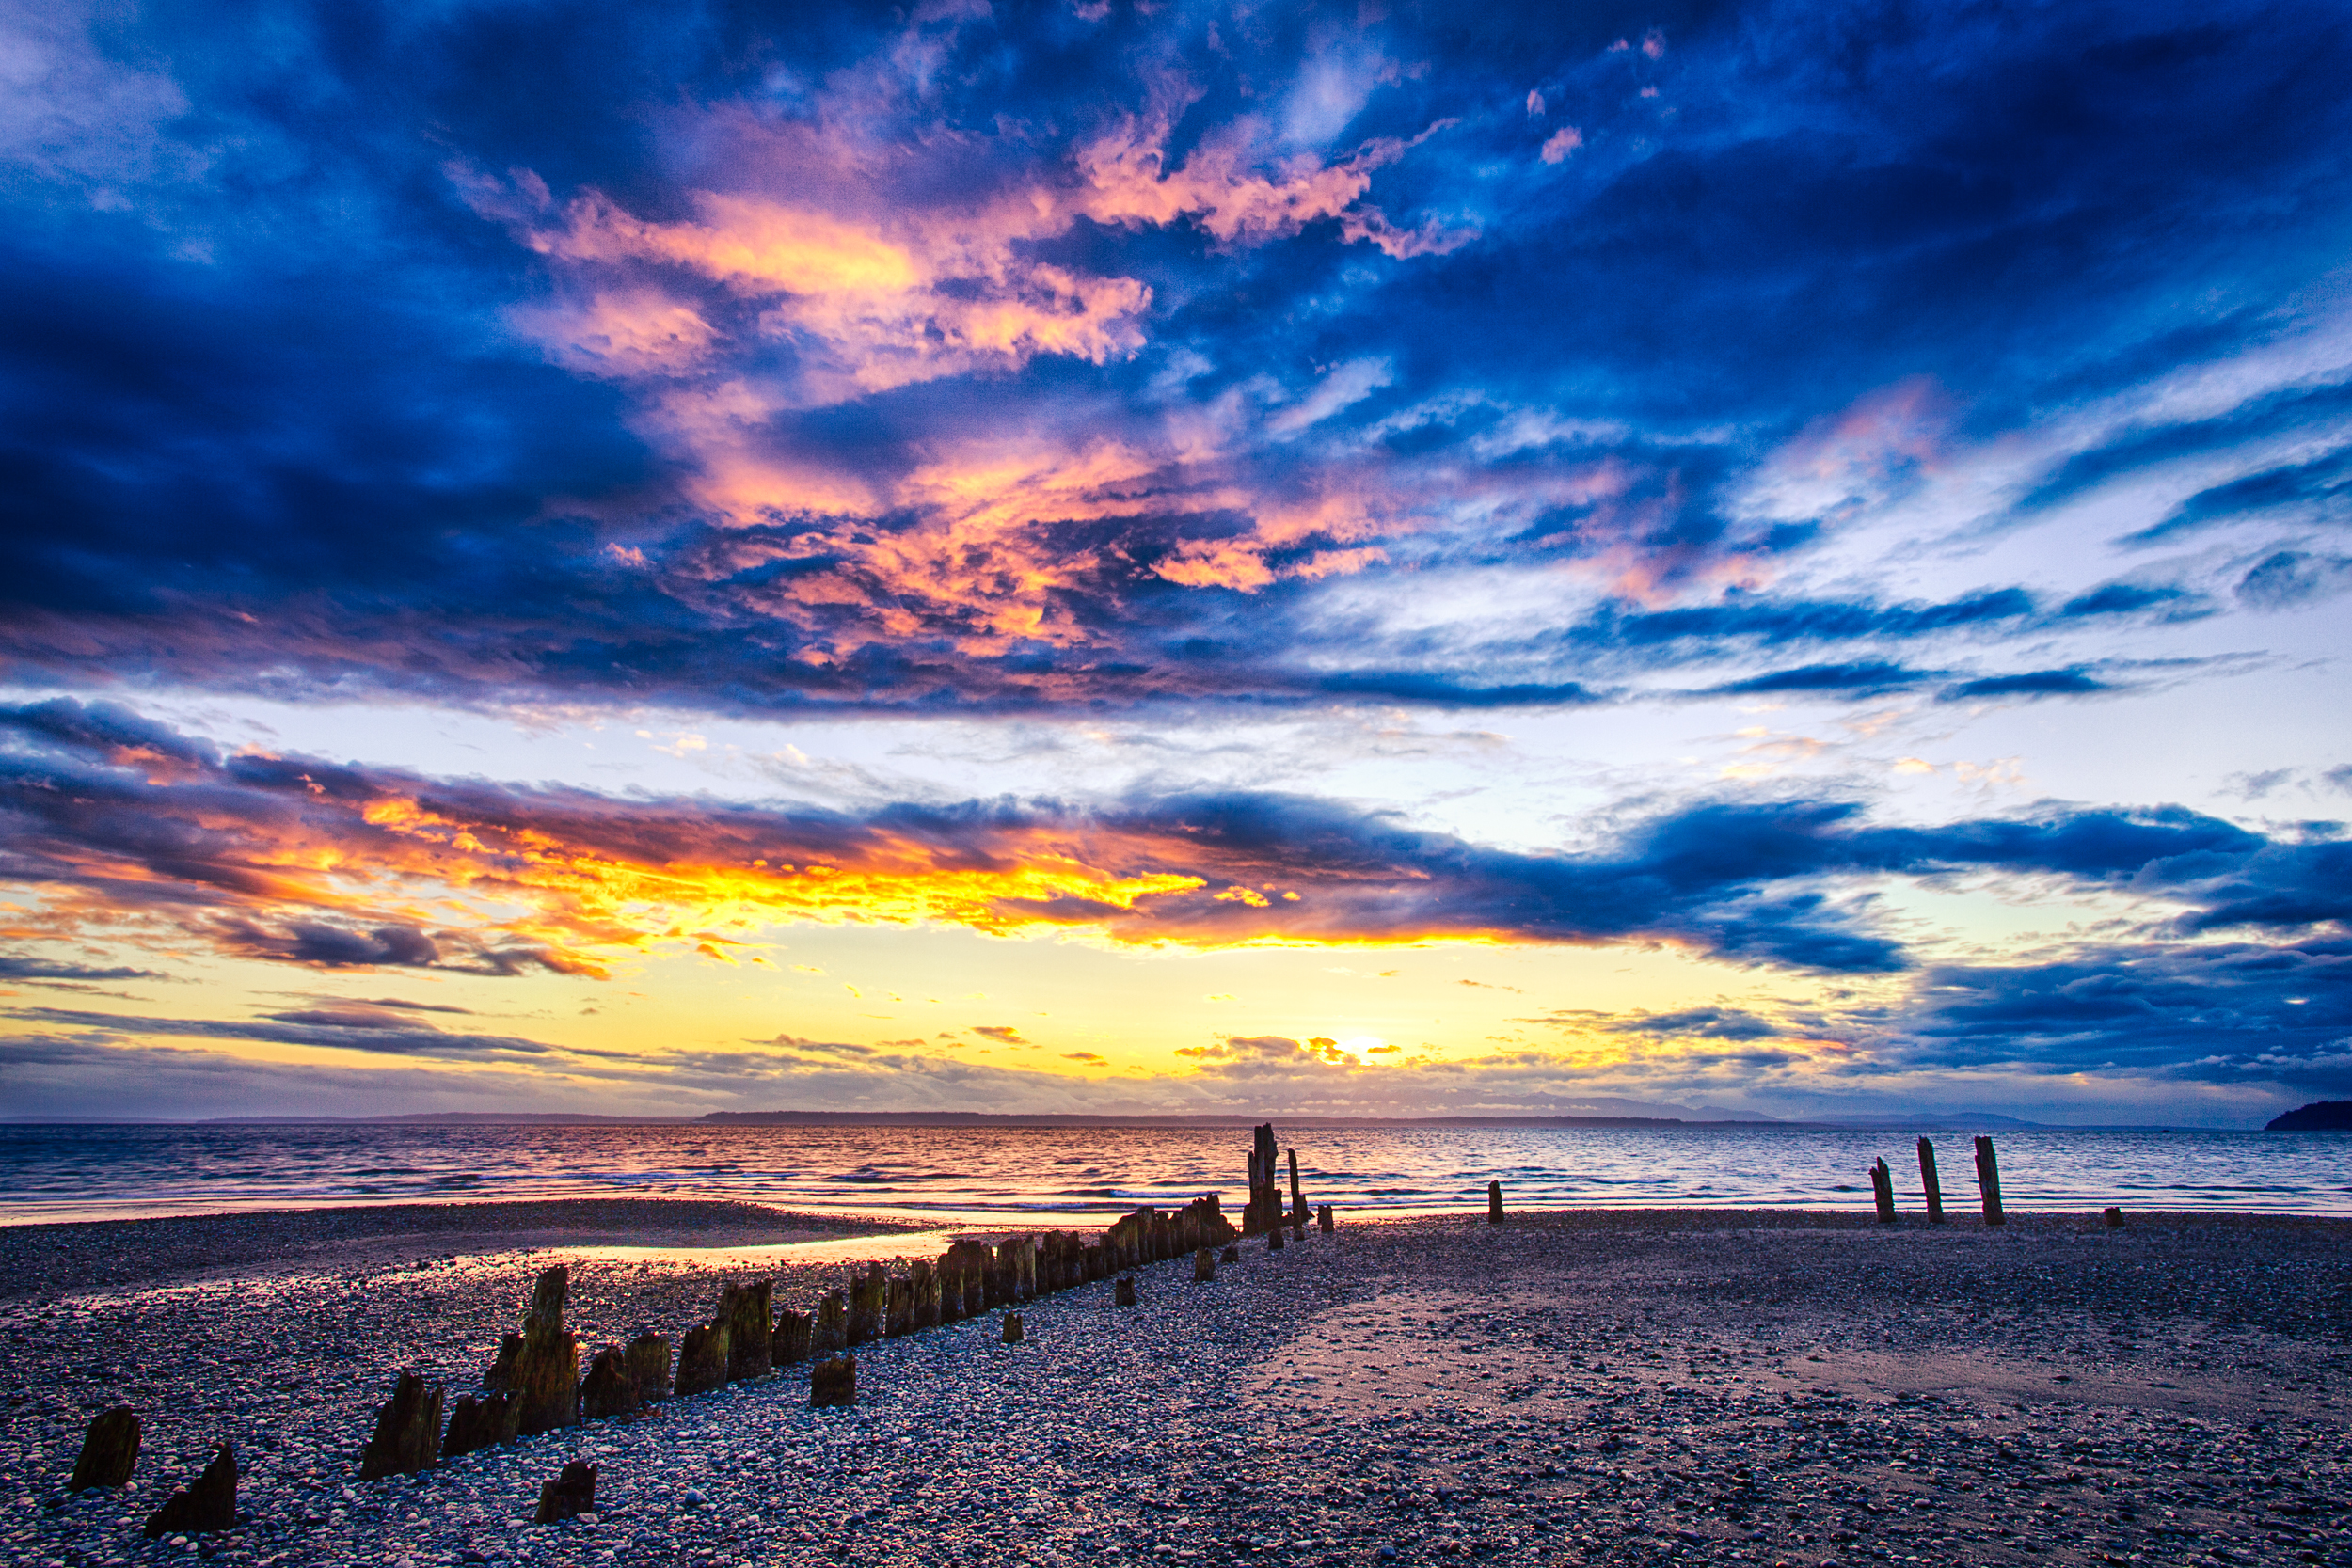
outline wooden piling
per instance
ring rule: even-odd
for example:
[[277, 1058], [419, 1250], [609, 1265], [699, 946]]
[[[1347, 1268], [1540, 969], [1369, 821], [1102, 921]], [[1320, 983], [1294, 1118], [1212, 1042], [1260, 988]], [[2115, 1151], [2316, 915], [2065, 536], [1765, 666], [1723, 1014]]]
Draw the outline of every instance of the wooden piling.
[[818, 1363], [812, 1369], [811, 1407], [852, 1406], [855, 1402], [855, 1383], [856, 1362], [854, 1356], [847, 1355]]
[[689, 1328], [684, 1336], [676, 1374], [676, 1393], [682, 1397], [712, 1391], [726, 1386], [730, 1350], [728, 1323], [723, 1319], [707, 1325]]
[[1490, 1180], [1487, 1189], [1487, 1220], [1490, 1225], [1502, 1225], [1506, 1221], [1502, 1199], [1502, 1186], [1499, 1180]]
[[1001, 1342], [1008, 1345], [1023, 1343], [1025, 1337], [1025, 1327], [1022, 1316], [1018, 1311], [1009, 1311], [1004, 1315], [1001, 1330]]
[[1893, 1224], [1898, 1222], [1892, 1185], [1891, 1170], [1882, 1157], [1874, 1161], [1869, 1173], [1874, 1196], [1878, 1221], [1884, 1224]]
[[218, 1444], [214, 1458], [196, 1481], [177, 1491], [146, 1520], [142, 1532], [151, 1540], [171, 1533], [197, 1533], [230, 1529], [236, 1524], [236, 1489], [238, 1471], [231, 1444]]
[[1946, 1223], [1935, 1154], [1932, 1143], [1929, 1138], [1922, 1136], [1917, 1139], [1917, 1155], [1929, 1218], [1933, 1225]]
[[629, 1342], [625, 1353], [626, 1369], [640, 1402], [651, 1402], [667, 1398], [671, 1392], [673, 1377], [671, 1349], [666, 1335], [648, 1331], [640, 1334]]
[[759, 1278], [723, 1287], [718, 1314], [728, 1326], [728, 1382], [764, 1378], [773, 1372], [771, 1301], [772, 1280]]
[[1253, 1130], [1253, 1145], [1249, 1162], [1250, 1195], [1243, 1227], [1244, 1234], [1255, 1234], [1268, 1229], [1279, 1221], [1281, 1206], [1277, 1170], [1278, 1151], [1271, 1123], [1260, 1125]]
[[1194, 1279], [1195, 1283], [1214, 1281], [1216, 1275], [1216, 1256], [1210, 1249], [1204, 1247], [1197, 1250], [1194, 1256]]
[[798, 1313], [787, 1308], [779, 1312], [771, 1337], [773, 1363], [779, 1367], [798, 1364], [810, 1358], [814, 1342], [815, 1314]]
[[2005, 1224], [1997, 1160], [1993, 1139], [1987, 1135], [1977, 1135], [1974, 1139], [1975, 1157], [1985, 1224], [1994, 1227]]
[[463, 1395], [453, 1404], [439, 1449], [443, 1461], [516, 1440], [519, 1407], [511, 1395], [501, 1391], [487, 1391], [480, 1396]]
[[566, 1463], [558, 1476], [543, 1483], [534, 1523], [541, 1525], [559, 1523], [594, 1510], [597, 1466], [584, 1460]]
[[1317, 1213], [1319, 1228], [1324, 1234], [1332, 1234], [1335, 1229], [1335, 1212], [1333, 1206], [1327, 1203], [1319, 1206]]
[[1135, 1275], [1121, 1275], [1115, 1285], [1114, 1306], [1128, 1307], [1137, 1305], [1137, 1295]]
[[888, 1276], [879, 1262], [870, 1264], [865, 1275], [853, 1278], [850, 1291], [847, 1344], [852, 1347], [882, 1338], [887, 1303]]
[[935, 1326], [941, 1322], [942, 1293], [938, 1277], [930, 1262], [917, 1259], [911, 1266], [911, 1285], [913, 1292], [912, 1322], [915, 1330]]
[[1278, 1223], [1269, 1228], [1267, 1232], [1269, 1252], [1283, 1250], [1286, 1244], [1283, 1226]]
[[580, 1378], [578, 1340], [564, 1323], [568, 1286], [567, 1269], [560, 1264], [539, 1274], [510, 1372], [509, 1388], [520, 1404], [516, 1425], [520, 1435], [532, 1435], [575, 1424], [578, 1418], [577, 1391]]
[[890, 1278], [887, 1283], [885, 1330], [887, 1337], [902, 1337], [914, 1331], [914, 1288], [912, 1278]]
[[131, 1407], [123, 1404], [103, 1412], [90, 1421], [69, 1483], [69, 1490], [77, 1492], [89, 1487], [117, 1487], [126, 1485], [132, 1478], [140, 1443], [141, 1429], [138, 1418]]
[[848, 1307], [846, 1293], [834, 1290], [820, 1299], [812, 1330], [811, 1355], [834, 1356], [847, 1349]]
[[1238, 1264], [1241, 1260], [1241, 1252], [1237, 1243], [1229, 1243], [1223, 1250], [1220, 1256], [1220, 1262], [1228, 1264]]
[[1291, 1213], [1295, 1226], [1303, 1224], [1308, 1212], [1303, 1196], [1300, 1179], [1297, 1155], [1295, 1147], [1286, 1150], [1291, 1197]]
[[626, 1353], [618, 1346], [606, 1346], [595, 1354], [580, 1390], [580, 1398], [582, 1419], [591, 1420], [628, 1415], [643, 1406], [634, 1380], [628, 1374]]
[[2110, 1206], [2102, 1210], [2103, 1219], [2108, 1228], [2120, 1228], [2123, 1227], [2124, 1221], [2122, 1212], [2120, 1207]]

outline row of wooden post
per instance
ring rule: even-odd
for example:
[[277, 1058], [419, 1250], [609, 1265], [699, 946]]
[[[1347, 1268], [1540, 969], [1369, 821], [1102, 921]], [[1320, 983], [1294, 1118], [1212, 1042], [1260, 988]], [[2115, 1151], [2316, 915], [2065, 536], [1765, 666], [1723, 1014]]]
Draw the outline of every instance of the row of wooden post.
[[[1975, 1159], [1984, 1223], [1993, 1227], [2005, 1224], [1997, 1160], [1992, 1137], [1978, 1134], [1974, 1140]], [[1947, 1223], [1934, 1148], [1929, 1137], [1917, 1138], [1917, 1157], [1930, 1223]], [[1874, 1161], [1870, 1173], [1878, 1218], [1883, 1224], [1898, 1222], [1891, 1170], [1883, 1157]]]
[[[419, 1473], [447, 1459], [591, 1419], [628, 1416], [652, 1402], [707, 1392], [735, 1382], [769, 1377], [780, 1366], [811, 1361], [814, 1405], [854, 1403], [854, 1346], [964, 1319], [1090, 1281], [1119, 1275], [1118, 1305], [1136, 1303], [1131, 1270], [1191, 1254], [1197, 1281], [1215, 1279], [1215, 1251], [1248, 1234], [1266, 1234], [1279, 1249], [1286, 1227], [1301, 1240], [1311, 1220], [1327, 1233], [1335, 1227], [1330, 1206], [1312, 1213], [1304, 1200], [1295, 1150], [1289, 1150], [1290, 1206], [1284, 1211], [1271, 1124], [1253, 1130], [1249, 1204], [1238, 1231], [1211, 1194], [1171, 1212], [1145, 1206], [1116, 1221], [1094, 1243], [1068, 1230], [1012, 1236], [998, 1244], [956, 1241], [937, 1261], [916, 1260], [898, 1277], [878, 1261], [803, 1312], [772, 1309], [772, 1280], [754, 1279], [724, 1285], [712, 1321], [686, 1330], [674, 1367], [669, 1338], [652, 1330], [595, 1351], [582, 1377], [580, 1338], [565, 1325], [569, 1271], [560, 1264], [539, 1274], [519, 1329], [504, 1336], [477, 1392], [461, 1395], [444, 1415], [444, 1390], [411, 1370], [401, 1371], [361, 1455], [359, 1480]], [[233, 1522], [236, 1470], [231, 1449], [223, 1444], [214, 1465], [149, 1520], [148, 1532], [220, 1529]], [[103, 1413], [89, 1424], [72, 1487], [128, 1484], [139, 1445], [139, 1419], [126, 1405]], [[593, 1507], [594, 1465], [571, 1465], [542, 1492], [542, 1523]], [[1008, 1313], [1002, 1338], [1010, 1344], [1024, 1338], [1018, 1313]]]

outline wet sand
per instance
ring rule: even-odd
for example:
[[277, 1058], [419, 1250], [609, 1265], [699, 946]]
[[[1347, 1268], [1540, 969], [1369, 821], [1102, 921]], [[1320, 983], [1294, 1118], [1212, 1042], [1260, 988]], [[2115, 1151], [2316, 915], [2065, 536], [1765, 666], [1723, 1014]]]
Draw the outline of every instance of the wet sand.
[[[8, 1392], [0, 1418], [0, 1557], [13, 1563], [181, 1560], [192, 1550], [233, 1562], [790, 1563], [1152, 1562], [2351, 1563], [2352, 1221], [2140, 1215], [2115, 1232], [2087, 1215], [1879, 1227], [1865, 1215], [1649, 1211], [1354, 1223], [1272, 1255], [1257, 1241], [1212, 1284], [1193, 1285], [1187, 1261], [1143, 1270], [1140, 1307], [1115, 1308], [1107, 1280], [1027, 1304], [1028, 1344], [997, 1344], [994, 1316], [862, 1348], [855, 1411], [810, 1411], [805, 1370], [453, 1462], [414, 1483], [351, 1481], [373, 1406], [405, 1365], [466, 1389], [554, 1249], [367, 1256], [361, 1236], [244, 1275], [141, 1284], [129, 1259], [48, 1275], [107, 1280], [97, 1293], [20, 1294], [0, 1311]], [[685, 1253], [577, 1265], [574, 1321], [590, 1345], [707, 1317], [723, 1272]], [[249, 1524], [182, 1547], [143, 1543], [135, 1523], [222, 1436], [239, 1444]], [[57, 1500], [84, 1420], [118, 1400], [140, 1407], [151, 1432], [130, 1493]], [[576, 1456], [600, 1464], [596, 1519], [558, 1528], [523, 1525], [541, 1481]], [[742, 1214], [665, 1223], [662, 1233], [771, 1237], [808, 1220]], [[843, 1273], [834, 1261], [777, 1264], [779, 1303], [803, 1305]], [[535, 1206], [439, 1234], [536, 1238], [564, 1227]], [[7, 1233], [7, 1262], [40, 1258], [41, 1236]], [[62, 1255], [94, 1259], [103, 1240], [56, 1234]], [[612, 1216], [569, 1217], [609, 1242]]]

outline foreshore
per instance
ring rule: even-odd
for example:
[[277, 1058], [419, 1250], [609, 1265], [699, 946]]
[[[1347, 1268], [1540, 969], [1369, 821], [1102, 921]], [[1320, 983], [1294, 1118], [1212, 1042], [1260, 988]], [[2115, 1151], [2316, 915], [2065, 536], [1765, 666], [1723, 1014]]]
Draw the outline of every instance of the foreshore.
[[[707, 1320], [726, 1278], [708, 1249], [888, 1229], [735, 1204], [607, 1200], [14, 1227], [1, 1231], [0, 1559], [10, 1562], [467, 1563], [1425, 1562], [2351, 1563], [2352, 1221], [2195, 1215], [2014, 1215], [2004, 1228], [1800, 1211], [1612, 1211], [1342, 1223], [1275, 1254], [1258, 1238], [1205, 1285], [1183, 1259], [1140, 1270], [1138, 1306], [1117, 1308], [1105, 1279], [1026, 1304], [1026, 1343], [1000, 1344], [995, 1314], [860, 1347], [855, 1408], [811, 1410], [806, 1369], [458, 1458], [412, 1481], [356, 1481], [358, 1453], [401, 1368], [469, 1390], [546, 1265], [573, 1259], [571, 1319], [588, 1346]], [[237, 1445], [247, 1523], [219, 1534], [148, 1543], [138, 1523], [224, 1439]], [[67, 1499], [62, 1489], [89, 1416], [119, 1402], [137, 1407], [148, 1430], [132, 1486]], [[598, 1465], [596, 1513], [560, 1527], [527, 1524], [541, 1483], [574, 1458]], [[793, 1260], [761, 1264], [787, 1306], [840, 1284], [842, 1264]], [[613, 1241], [668, 1251], [599, 1259]]]

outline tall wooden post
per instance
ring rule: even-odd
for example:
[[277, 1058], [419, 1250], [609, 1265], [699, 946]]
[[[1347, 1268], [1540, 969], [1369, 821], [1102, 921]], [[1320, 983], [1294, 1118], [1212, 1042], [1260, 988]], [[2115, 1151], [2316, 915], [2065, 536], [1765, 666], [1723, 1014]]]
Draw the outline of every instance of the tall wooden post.
[[1296, 1149], [1293, 1148], [1286, 1150], [1291, 1196], [1291, 1213], [1294, 1226], [1304, 1224], [1307, 1213], [1300, 1179]]
[[1997, 1162], [1993, 1139], [1987, 1135], [1977, 1135], [1974, 1140], [1976, 1165], [1982, 1199], [1984, 1220], [1987, 1225], [2001, 1225], [2005, 1223]]
[[1490, 1225], [1501, 1225], [1504, 1223], [1504, 1212], [1501, 1184], [1499, 1180], [1490, 1180], [1487, 1189], [1487, 1198], [1488, 1202], [1487, 1220]]
[[1875, 1199], [1878, 1220], [1882, 1223], [1894, 1224], [1898, 1218], [1893, 1195], [1891, 1172], [1883, 1158], [1875, 1160], [1869, 1173]]
[[1934, 1149], [1930, 1138], [1922, 1136], [1917, 1139], [1917, 1154], [1930, 1222], [1936, 1224], [1946, 1223]]

